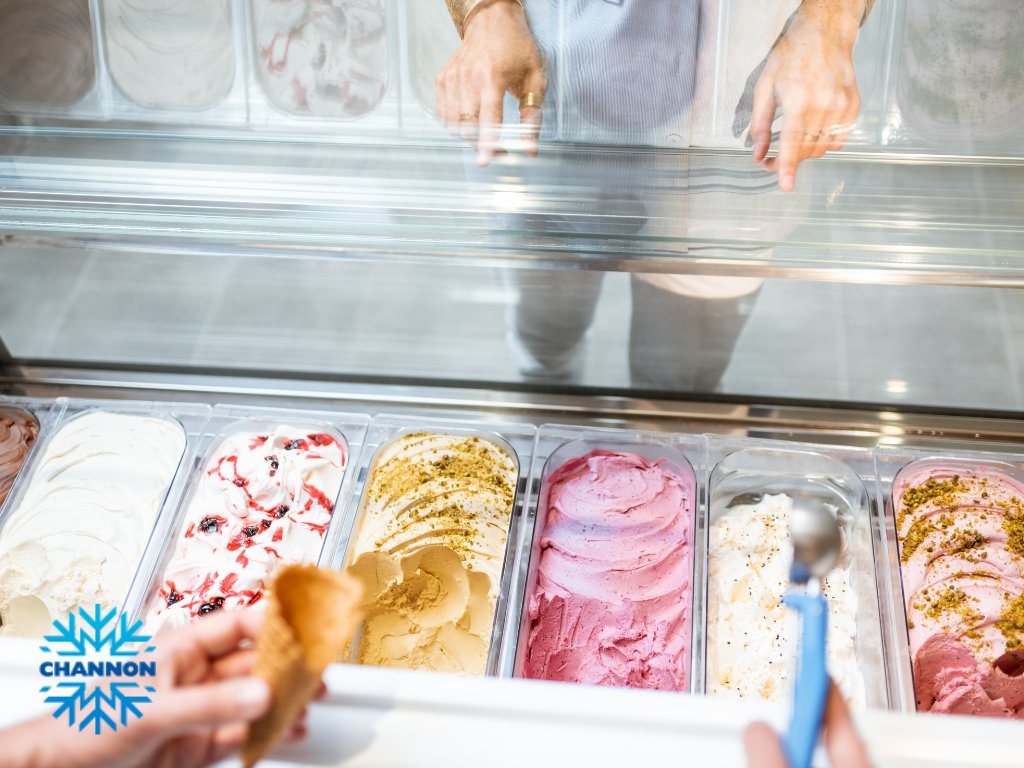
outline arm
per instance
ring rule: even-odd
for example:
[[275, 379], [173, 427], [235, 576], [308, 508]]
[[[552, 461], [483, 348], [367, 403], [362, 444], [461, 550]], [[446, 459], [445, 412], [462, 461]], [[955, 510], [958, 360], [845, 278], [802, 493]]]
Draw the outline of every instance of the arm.
[[[530, 93], [543, 99], [546, 83], [538, 49], [530, 31], [520, 0], [447, 0], [455, 23], [464, 41], [455, 54], [436, 77], [438, 117], [453, 136], [473, 142], [477, 150], [479, 165], [486, 167], [494, 153], [503, 117], [503, 101], [506, 91], [521, 101]], [[535, 157], [543, 110], [538, 106], [521, 106], [521, 137], [530, 155]]]
[[[852, 51], [858, 31], [874, 0], [804, 0], [772, 52], [755, 88], [751, 127], [754, 160], [770, 171], [778, 172], [780, 188], [787, 193], [794, 188], [798, 163], [808, 158], [819, 158], [828, 150], [838, 150], [842, 148], [860, 109], [860, 98], [853, 68]], [[782, 109], [783, 121], [777, 158], [765, 159], [771, 140], [771, 128], [777, 107]]]

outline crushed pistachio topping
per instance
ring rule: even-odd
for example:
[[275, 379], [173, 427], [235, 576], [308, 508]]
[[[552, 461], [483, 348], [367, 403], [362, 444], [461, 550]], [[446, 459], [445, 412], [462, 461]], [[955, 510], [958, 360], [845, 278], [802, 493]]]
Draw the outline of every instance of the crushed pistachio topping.
[[961, 530], [957, 530], [947, 539], [941, 542], [940, 546], [944, 549], [948, 550], [950, 554], [964, 553], [972, 549], [977, 549], [983, 546], [987, 541], [985, 537], [975, 529], [969, 528]]
[[[494, 443], [477, 437], [467, 437], [459, 442], [412, 457], [401, 455], [395, 456], [376, 468], [371, 481], [370, 498], [386, 505], [401, 504], [406, 506], [395, 513], [384, 534], [374, 542], [376, 547], [391, 554], [399, 554], [408, 549], [410, 542], [404, 536], [413, 525], [428, 527], [428, 532], [417, 533], [413, 542], [416, 548], [428, 544], [442, 544], [453, 550], [468, 567], [480, 557], [489, 558], [474, 549], [480, 537], [480, 525], [491, 525], [492, 520], [480, 518], [496, 516], [500, 521], [502, 530], [507, 530], [513, 507], [515, 474], [512, 459]], [[405, 436], [405, 441], [433, 437], [428, 432]]]
[[906, 564], [931, 532], [936, 530], [936, 525], [925, 516], [921, 516], [913, 521], [907, 534], [904, 538], [901, 556], [901, 560]]
[[961, 489], [959, 474], [954, 476], [951, 480], [939, 481], [931, 477], [919, 486], [907, 488], [904, 493], [897, 523], [898, 528], [902, 528], [905, 517], [923, 504], [933, 499], [948, 497]]
[[1018, 649], [1024, 647], [1024, 594], [1011, 602], [1008, 598], [1000, 619], [996, 621], [995, 625], [1007, 639], [1006, 646], [1007, 651]]

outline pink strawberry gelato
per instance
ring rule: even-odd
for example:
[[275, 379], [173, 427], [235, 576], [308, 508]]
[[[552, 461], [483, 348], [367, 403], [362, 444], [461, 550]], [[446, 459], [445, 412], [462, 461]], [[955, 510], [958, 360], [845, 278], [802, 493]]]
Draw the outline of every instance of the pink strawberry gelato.
[[540, 543], [540, 557], [537, 584], [528, 606], [530, 625], [524, 675], [528, 678], [679, 691], [688, 687], [693, 565], [692, 530], [694, 515], [695, 481], [692, 474], [683, 477], [634, 453], [596, 450], [563, 464], [548, 480], [546, 520]]
[[899, 541], [900, 559], [918, 710], [931, 712], [1024, 718], [1024, 538], [1024, 486], [995, 468], [955, 462], [924, 461], [907, 467], [894, 482], [893, 495]]

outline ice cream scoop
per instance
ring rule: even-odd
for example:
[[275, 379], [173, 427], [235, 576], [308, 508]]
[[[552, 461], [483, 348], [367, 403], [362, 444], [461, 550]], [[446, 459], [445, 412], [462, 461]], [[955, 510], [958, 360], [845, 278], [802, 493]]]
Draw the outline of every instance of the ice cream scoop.
[[790, 576], [790, 591], [785, 601], [801, 613], [802, 624], [798, 669], [795, 682], [791, 723], [784, 741], [785, 751], [791, 768], [807, 768], [810, 764], [822, 719], [829, 686], [825, 657], [827, 618], [826, 598], [821, 594], [819, 580], [825, 576], [838, 560], [842, 543], [841, 532], [833, 514], [821, 500], [812, 498], [796, 498], [790, 518], [790, 534], [793, 545], [793, 560]]

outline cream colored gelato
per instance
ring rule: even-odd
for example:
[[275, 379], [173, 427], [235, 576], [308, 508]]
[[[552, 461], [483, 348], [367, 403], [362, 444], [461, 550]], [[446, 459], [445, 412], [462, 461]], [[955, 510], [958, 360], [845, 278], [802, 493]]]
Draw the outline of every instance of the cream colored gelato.
[[357, 661], [362, 664], [478, 674], [485, 671], [517, 479], [514, 461], [494, 443], [481, 438], [421, 433], [400, 438], [381, 453], [368, 480], [363, 518], [354, 543], [354, 561], [348, 571], [363, 583], [365, 614]]
[[[788, 587], [792, 550], [787, 528], [793, 500], [784, 494], [765, 496], [758, 504], [737, 506], [712, 524], [710, 532], [707, 639], [707, 692], [776, 702], [788, 697], [794, 668], [799, 623], [797, 611], [785, 608], [782, 599]], [[855, 653], [857, 598], [851, 583], [851, 573], [846, 554], [836, 569], [825, 579], [822, 586], [828, 602], [829, 618], [826, 653], [828, 670], [852, 708], [865, 707], [865, 684]]]
[[35, 468], [29, 487], [0, 534], [0, 634], [42, 636], [54, 620], [79, 606], [102, 605], [106, 609], [121, 607], [187, 443], [180, 425], [163, 418], [94, 411], [68, 421], [51, 439]]
[[199, 110], [212, 107], [229, 93], [234, 82], [235, 72], [230, 0], [103, 0], [107, 60], [112, 78], [126, 96], [144, 107], [186, 110]]

